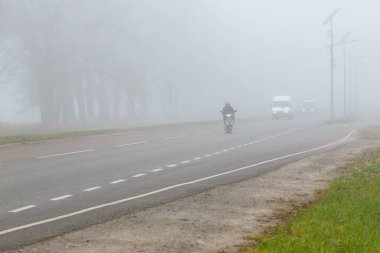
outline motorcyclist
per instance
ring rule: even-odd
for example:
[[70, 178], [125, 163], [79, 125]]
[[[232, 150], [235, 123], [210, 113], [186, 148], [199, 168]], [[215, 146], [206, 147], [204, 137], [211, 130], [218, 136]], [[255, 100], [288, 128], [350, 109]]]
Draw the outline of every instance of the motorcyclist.
[[225, 120], [226, 114], [230, 114], [232, 115], [232, 119], [234, 120], [235, 112], [234, 108], [230, 105], [231, 104], [227, 102], [223, 108], [222, 112], [223, 116], [223, 120]]

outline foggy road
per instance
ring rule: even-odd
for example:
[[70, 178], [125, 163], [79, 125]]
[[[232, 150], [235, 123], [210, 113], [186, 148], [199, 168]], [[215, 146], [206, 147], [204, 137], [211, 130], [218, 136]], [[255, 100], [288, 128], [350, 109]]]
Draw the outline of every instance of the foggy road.
[[0, 250], [31, 242], [96, 223], [206, 190], [218, 185], [230, 183], [256, 176], [290, 162], [320, 151], [325, 151], [343, 143], [345, 137], [353, 133], [354, 127], [345, 124], [337, 125], [327, 125], [315, 117], [297, 117], [293, 120], [285, 120], [273, 121], [269, 119], [238, 121], [231, 135], [225, 134], [221, 122], [192, 124], [144, 129], [118, 134], [94, 136], [35, 143], [4, 145], [0, 147]]
[[[16, 142], [23, 138], [44, 139], [48, 134], [51, 139], [65, 131], [104, 132], [114, 129], [131, 129], [122, 133], [0, 145], [0, 251], [40, 240], [182, 198], [222, 185], [257, 176], [301, 158], [339, 146], [365, 124], [379, 124], [380, 42], [379, 1], [370, 0], [274, 1], [210, 1], [198, 0], [186, 1], [148, 0], [144, 1], [16, 0], [0, 0], [0, 143]], [[225, 117], [229, 130], [236, 110], [237, 121], [231, 134], [225, 134], [221, 117]]]

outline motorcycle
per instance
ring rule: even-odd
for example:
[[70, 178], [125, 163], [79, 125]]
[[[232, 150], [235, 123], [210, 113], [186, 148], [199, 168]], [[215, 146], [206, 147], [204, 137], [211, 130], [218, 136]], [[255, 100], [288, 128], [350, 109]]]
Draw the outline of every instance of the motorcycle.
[[[226, 133], [231, 134], [233, 128], [234, 122], [234, 115], [230, 113], [225, 114], [224, 115], [222, 111], [221, 110], [223, 117], [224, 125], [224, 129]], [[234, 112], [236, 112], [235, 110]]]

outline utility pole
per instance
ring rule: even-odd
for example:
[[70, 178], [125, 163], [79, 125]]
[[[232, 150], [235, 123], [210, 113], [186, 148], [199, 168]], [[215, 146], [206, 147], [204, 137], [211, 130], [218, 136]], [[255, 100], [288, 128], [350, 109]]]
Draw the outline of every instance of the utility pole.
[[356, 58], [355, 61], [355, 67], [354, 65], [355, 74], [354, 91], [353, 110], [355, 116], [356, 115], [358, 111], [358, 79], [358, 58]]
[[349, 109], [351, 115], [353, 111], [353, 105], [352, 107], [353, 101], [352, 103], [353, 98], [352, 83], [352, 52], [350, 52], [349, 65], [349, 86], [350, 90], [349, 95], [350, 100], [349, 101]]
[[341, 43], [343, 43], [344, 59], [344, 114], [346, 117], [347, 113], [347, 59], [346, 44], [346, 40], [350, 33], [346, 33], [343, 37], [342, 36]]
[[344, 62], [344, 114], [346, 117], [347, 113], [347, 57], [346, 44], [349, 43], [353, 42], [357, 42], [357, 40], [353, 40], [347, 41], [347, 39], [350, 34], [351, 33], [346, 33], [342, 38], [339, 43], [338, 43], [333, 46], [343, 44]]
[[346, 71], [347, 67], [347, 62], [346, 47], [346, 43], [344, 43], [344, 50], [343, 48], [344, 52], [344, 114], [346, 117], [347, 113], [347, 69]]
[[330, 119], [333, 120], [334, 120], [334, 43], [333, 24], [333, 20], [331, 17], [330, 24], [330, 69], [330, 91], [331, 95], [330, 100], [331, 107], [330, 112]]
[[321, 25], [325, 25], [330, 24], [330, 72], [331, 70], [330, 77], [330, 120], [334, 120], [334, 42], [333, 23], [333, 19], [335, 15], [339, 12], [339, 9], [335, 9], [331, 14]]

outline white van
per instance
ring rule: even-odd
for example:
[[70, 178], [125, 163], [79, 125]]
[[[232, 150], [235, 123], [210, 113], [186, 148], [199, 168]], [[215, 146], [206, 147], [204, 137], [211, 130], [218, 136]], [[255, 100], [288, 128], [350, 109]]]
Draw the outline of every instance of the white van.
[[293, 101], [291, 96], [274, 96], [273, 99], [271, 109], [272, 107], [272, 119], [278, 119], [283, 117], [284, 118], [293, 119], [294, 115], [294, 108]]

